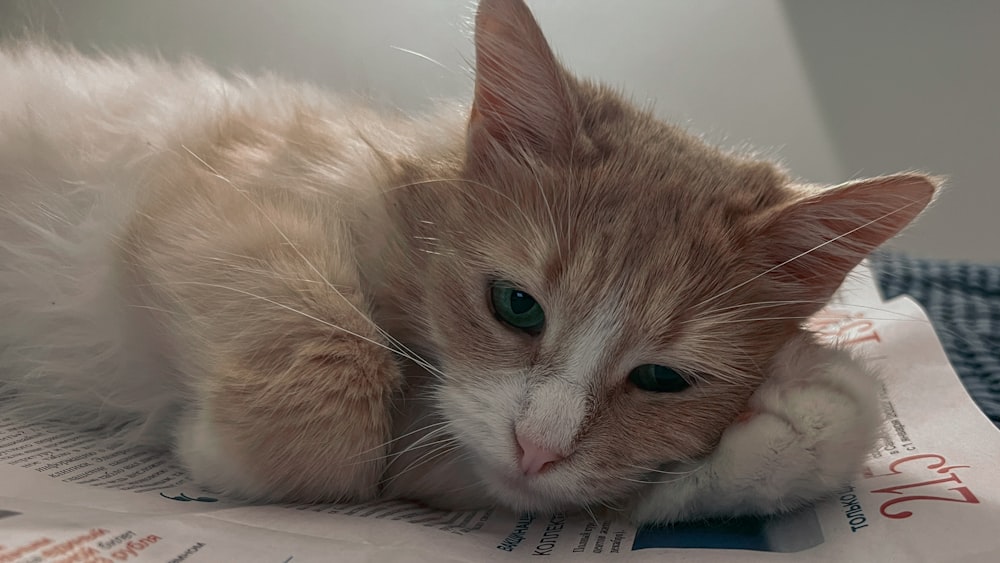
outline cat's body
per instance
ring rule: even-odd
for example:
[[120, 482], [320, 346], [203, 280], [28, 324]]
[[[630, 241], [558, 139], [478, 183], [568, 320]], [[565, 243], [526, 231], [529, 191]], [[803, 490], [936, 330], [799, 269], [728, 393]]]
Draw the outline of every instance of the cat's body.
[[[579, 81], [561, 69], [522, 3], [485, 0], [477, 20], [477, 90], [472, 110], [447, 106], [426, 117], [388, 116], [277, 78], [224, 79], [206, 68], [148, 61], [112, 62], [31, 45], [0, 51], [0, 346], [0, 390], [12, 415], [57, 417], [118, 432], [128, 440], [173, 447], [199, 483], [255, 499], [334, 500], [406, 495], [453, 507], [495, 503], [535, 510], [614, 505], [641, 522], [784, 510], [822, 496], [852, 478], [877, 428], [876, 381], [856, 359], [819, 346], [800, 327], [867, 252], [906, 225], [929, 202], [935, 188], [925, 177], [908, 174], [826, 189], [795, 185], [773, 165], [721, 152], [652, 118], [603, 87]], [[544, 310], [544, 321], [522, 326], [520, 315]]]
[[[395, 182], [386, 159], [404, 160], [413, 146], [456, 167], [461, 145], [463, 117], [460, 108], [447, 108], [423, 121], [388, 117], [361, 106], [272, 78], [227, 80], [197, 63], [179, 67], [140, 58], [130, 61], [94, 60], [63, 50], [24, 44], [3, 53], [4, 93], [0, 113], [0, 160], [3, 179], [2, 314], [12, 321], [4, 325], [3, 365], [20, 395], [43, 393], [53, 401], [19, 402], [17, 409], [43, 409], [65, 404], [61, 416], [94, 427], [122, 426], [127, 441], [169, 445], [180, 410], [197, 405], [215, 353], [223, 350], [204, 350], [200, 338], [230, 339], [255, 314], [262, 316], [253, 338], [234, 354], [254, 353], [281, 337], [324, 340], [333, 329], [292, 312], [287, 320], [315, 333], [306, 335], [281, 330], [282, 315], [265, 298], [379, 339], [353, 306], [366, 312], [371, 298], [358, 293], [362, 275], [378, 277], [384, 247], [392, 235], [380, 191]], [[331, 294], [334, 309], [342, 302], [326, 281], [353, 296], [343, 311], [321, 312], [297, 299], [313, 289]], [[213, 336], [198, 334], [199, 316], [228, 316], [237, 324], [207, 328]], [[372, 434], [370, 447], [390, 439], [384, 429]], [[180, 302], [204, 304], [205, 310], [181, 310]], [[363, 263], [377, 266], [366, 273], [356, 266]], [[281, 250], [291, 253], [282, 267]], [[208, 283], [228, 286], [216, 292]]]

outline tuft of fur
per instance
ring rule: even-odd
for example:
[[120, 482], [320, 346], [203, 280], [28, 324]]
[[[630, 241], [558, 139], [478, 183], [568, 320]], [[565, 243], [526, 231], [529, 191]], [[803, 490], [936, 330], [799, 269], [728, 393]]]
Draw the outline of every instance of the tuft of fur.
[[[251, 499], [326, 501], [388, 496], [418, 498], [442, 506], [506, 505], [522, 511], [622, 505], [639, 521], [781, 511], [827, 494], [849, 480], [862, 461], [877, 423], [874, 378], [857, 358], [820, 346], [801, 327], [865, 255], [911, 222], [934, 196], [938, 181], [916, 173], [863, 180], [829, 188], [799, 184], [771, 163], [719, 150], [633, 106], [617, 92], [569, 74], [556, 59], [527, 7], [519, 0], [482, 0], [476, 17], [476, 89], [470, 108], [446, 105], [426, 116], [397, 116], [274, 77], [224, 77], [196, 63], [94, 58], [36, 43], [0, 49], [0, 315], [0, 384], [6, 415], [63, 420], [107, 431], [122, 440], [170, 447], [202, 485]], [[531, 294], [546, 312], [542, 333], [528, 336], [497, 321], [489, 305], [489, 287], [500, 279]], [[651, 393], [628, 383], [628, 373], [640, 364], [662, 364], [683, 373], [692, 386], [679, 393]], [[521, 472], [519, 436], [562, 459], [537, 475]], [[664, 468], [708, 467], [684, 480], [660, 483]]]

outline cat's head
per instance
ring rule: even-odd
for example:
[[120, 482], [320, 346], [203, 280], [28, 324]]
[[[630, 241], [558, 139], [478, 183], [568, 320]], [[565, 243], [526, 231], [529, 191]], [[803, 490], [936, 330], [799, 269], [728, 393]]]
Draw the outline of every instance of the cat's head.
[[476, 19], [476, 81], [462, 181], [416, 189], [410, 207], [419, 240], [428, 240], [421, 277], [423, 296], [414, 311], [424, 323], [425, 339], [445, 374], [437, 384], [436, 401], [494, 498], [514, 508], [542, 510], [619, 500], [635, 491], [660, 465], [705, 455], [744, 408], [749, 396], [766, 376], [774, 354], [830, 296], [862, 258], [913, 220], [935, 195], [935, 182], [914, 174], [864, 180], [827, 188], [797, 185], [773, 164], [722, 152], [634, 107], [611, 89], [573, 77], [558, 63], [527, 7], [519, 0], [482, 0]]

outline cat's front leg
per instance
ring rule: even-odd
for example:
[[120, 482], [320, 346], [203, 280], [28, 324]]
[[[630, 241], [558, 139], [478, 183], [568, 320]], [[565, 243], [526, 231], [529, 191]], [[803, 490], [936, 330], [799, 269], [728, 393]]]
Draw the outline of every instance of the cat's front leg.
[[346, 316], [324, 316], [359, 337], [332, 332], [323, 338], [300, 342], [285, 350], [247, 349], [222, 351], [207, 378], [195, 387], [201, 395], [190, 402], [176, 429], [176, 453], [197, 483], [209, 489], [252, 500], [313, 502], [370, 499], [377, 495], [386, 464], [387, 445], [391, 442], [391, 400], [399, 385], [399, 370], [388, 352], [359, 338], [381, 338], [359, 322], [353, 322]]
[[337, 501], [369, 499], [377, 494], [391, 432], [391, 403], [403, 380], [390, 344], [371, 319], [371, 301], [364, 291], [344, 225], [288, 198], [269, 202], [266, 192], [245, 195], [226, 185], [210, 184], [150, 206], [134, 220], [124, 244], [128, 272], [141, 306], [154, 316], [183, 389], [174, 445], [177, 455], [198, 483], [213, 491], [259, 500]]
[[844, 351], [821, 348], [805, 335], [790, 342], [776, 358], [773, 375], [751, 397], [748, 412], [725, 431], [716, 449], [705, 459], [676, 468], [680, 474], [652, 487], [634, 507], [630, 516], [637, 523], [663, 523], [704, 518], [777, 513], [789, 511], [829, 495], [855, 478], [873, 442], [880, 421], [877, 378], [863, 365]]

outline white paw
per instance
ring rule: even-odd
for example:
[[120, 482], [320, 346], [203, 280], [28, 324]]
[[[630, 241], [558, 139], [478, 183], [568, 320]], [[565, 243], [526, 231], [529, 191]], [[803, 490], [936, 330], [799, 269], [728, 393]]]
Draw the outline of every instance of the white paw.
[[252, 476], [250, 470], [233, 455], [227, 452], [207, 410], [203, 408], [184, 413], [176, 427], [175, 452], [181, 464], [185, 467], [196, 484], [214, 493], [230, 494], [242, 498], [254, 499], [260, 495], [260, 487]]
[[774, 495], [799, 496], [810, 500], [828, 493], [854, 478], [872, 445], [881, 420], [878, 401], [879, 386], [877, 378], [862, 364], [844, 352], [822, 349], [804, 358], [796, 358], [757, 391], [750, 401], [750, 420], [730, 428], [725, 439], [732, 441], [735, 459], [759, 471], [762, 483], [768, 485]]

